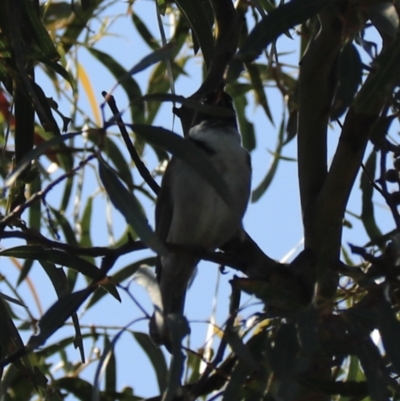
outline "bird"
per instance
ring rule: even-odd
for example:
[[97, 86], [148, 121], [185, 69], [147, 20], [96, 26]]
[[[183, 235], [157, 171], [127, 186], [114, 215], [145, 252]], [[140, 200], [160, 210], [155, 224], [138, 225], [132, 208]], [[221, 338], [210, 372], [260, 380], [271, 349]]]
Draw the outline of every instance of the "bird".
[[[232, 99], [222, 87], [208, 93], [203, 97], [202, 104], [228, 109], [233, 113], [222, 113], [218, 116], [198, 111], [194, 118], [186, 140], [190, 141], [202, 151], [226, 183], [233, 201], [228, 206], [213, 187], [190, 166], [176, 156], [172, 157], [165, 171], [156, 203], [155, 216], [156, 233], [162, 241], [183, 246], [191, 246], [210, 251], [215, 250], [243, 231], [242, 220], [249, 200], [251, 183], [251, 166], [250, 155], [242, 146]], [[150, 321], [150, 336], [157, 345], [165, 345], [169, 349], [170, 335], [164, 319], [173, 314], [183, 315], [186, 292], [199, 260], [198, 256], [186, 251], [166, 254], [158, 257], [156, 271], [163, 309], [154, 313]]]

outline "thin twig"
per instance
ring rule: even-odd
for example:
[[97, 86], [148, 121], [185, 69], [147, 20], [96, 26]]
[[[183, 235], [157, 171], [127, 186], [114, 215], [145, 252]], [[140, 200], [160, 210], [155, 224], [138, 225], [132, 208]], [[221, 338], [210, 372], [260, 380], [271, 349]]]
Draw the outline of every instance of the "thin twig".
[[126, 145], [128, 151], [131, 157], [137, 168], [140, 175], [153, 191], [157, 196], [161, 187], [158, 184], [151, 175], [149, 171], [145, 165], [142, 161], [135, 148], [130, 138], [117, 106], [115, 100], [113, 96], [104, 91], [103, 90], [102, 94], [110, 108], [113, 114], [121, 133], [123, 139]]
[[13, 211], [0, 220], [0, 230], [3, 229], [6, 225], [11, 224], [14, 220], [18, 219], [23, 212], [33, 204], [40, 199], [44, 199], [49, 192], [57, 185], [64, 180], [72, 176], [91, 160], [97, 157], [94, 153], [86, 159], [80, 162], [77, 167], [74, 168], [62, 175], [47, 186], [44, 190], [34, 193], [27, 201], [20, 205], [14, 208]]

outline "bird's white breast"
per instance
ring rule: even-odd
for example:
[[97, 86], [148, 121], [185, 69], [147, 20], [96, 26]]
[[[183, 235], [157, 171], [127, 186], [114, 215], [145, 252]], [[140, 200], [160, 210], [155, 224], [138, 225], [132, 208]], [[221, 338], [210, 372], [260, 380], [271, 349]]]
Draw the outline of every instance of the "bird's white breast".
[[210, 152], [209, 157], [211, 162], [227, 184], [237, 210], [236, 214], [224, 202], [212, 187], [204, 180], [192, 168], [182, 161], [178, 161], [175, 165], [176, 171], [174, 175], [173, 190], [173, 202], [174, 208], [168, 241], [178, 243], [191, 243], [204, 247], [214, 249], [230, 239], [239, 227], [248, 202], [250, 187], [250, 170], [247, 151], [241, 147], [239, 133], [232, 127], [209, 126], [201, 124], [192, 128], [189, 134], [192, 138], [203, 143]]

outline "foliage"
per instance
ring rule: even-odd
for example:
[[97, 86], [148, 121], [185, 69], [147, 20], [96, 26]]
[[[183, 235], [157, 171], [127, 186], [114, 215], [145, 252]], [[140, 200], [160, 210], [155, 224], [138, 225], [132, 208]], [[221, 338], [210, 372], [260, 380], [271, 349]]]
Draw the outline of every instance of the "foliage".
[[[0, 277], [9, 294], [0, 293], [0, 400], [59, 400], [72, 397], [82, 400], [138, 400], [134, 381], [122, 390], [117, 382], [119, 365], [115, 349], [126, 332], [149, 359], [157, 380], [159, 396], [151, 399], [294, 400], [400, 400], [399, 301], [398, 271], [400, 248], [400, 148], [391, 134], [399, 116], [399, 88], [400, 41], [398, 4], [379, 0], [293, 0], [285, 2], [239, 0], [233, 8], [232, 0], [156, 0], [154, 11], [161, 41], [156, 40], [151, 23], [140, 18], [141, 2], [127, 1], [125, 14], [115, 19], [129, 19], [150, 51], [130, 69], [95, 46], [112, 32], [105, 18], [115, 1], [84, 0], [79, 2], [0, 1], [0, 133], [2, 140], [0, 171], [3, 189], [1, 220], [2, 260], [19, 269], [15, 287], [9, 271]], [[155, 122], [164, 103], [172, 102], [185, 134], [196, 110], [218, 112], [199, 103], [203, 95], [220, 84], [224, 76], [235, 105], [245, 147], [252, 152], [263, 134], [245, 114], [248, 100], [257, 105], [273, 125], [279, 121], [271, 106], [273, 87], [284, 102], [284, 113], [276, 132], [276, 144], [266, 176], [251, 194], [254, 203], [265, 195], [282, 164], [291, 161], [282, 154], [287, 145], [297, 140], [298, 179], [304, 230], [304, 248], [291, 263], [278, 263], [265, 254], [249, 236], [243, 241], [233, 240], [216, 253], [189, 249], [201, 258], [243, 272], [245, 276], [231, 280], [231, 299], [224, 326], [214, 328], [219, 346], [194, 349], [175, 343], [171, 359], [152, 343], [147, 333], [132, 329], [139, 320], [151, 318], [137, 301], [131, 283], [133, 277], [154, 297], [157, 288], [149, 268], [155, 265], [155, 253], [183, 250], [159, 241], [148, 222], [153, 220], [147, 204], [155, 200], [159, 184], [153, 179], [163, 168], [170, 152], [186, 161], [230, 203], [225, 183], [190, 143]], [[128, 325], [81, 325], [81, 316], [101, 302], [128, 297], [142, 317], [133, 312]], [[351, 217], [362, 222], [370, 242], [345, 245], [342, 234], [349, 197], [361, 168], [360, 215]], [[83, 48], [115, 78], [115, 87], [98, 107], [89, 72], [76, 55]], [[38, 300], [51, 286], [31, 279], [34, 265], [42, 268], [58, 298], [36, 320], [21, 288], [25, 282]], [[187, 65], [195, 59], [202, 64], [204, 75], [201, 86], [188, 98], [175, 93], [175, 83], [189, 73]], [[107, 210], [118, 212], [106, 217], [109, 243], [104, 247], [92, 231], [97, 217], [93, 211], [95, 199], [104, 198]], [[282, 61], [281, 39], [286, 36], [297, 42], [302, 61], [293, 75]], [[376, 218], [378, 194], [394, 224], [390, 232], [383, 233]], [[258, 300], [256, 311], [242, 325], [238, 316], [245, 293]], [[328, 168], [327, 131], [331, 124], [342, 132]], [[59, 107], [38, 75], [51, 81], [54, 91], [71, 109]], [[144, 95], [136, 74], [150, 71]], [[88, 99], [92, 117], [82, 109], [82, 88]], [[83, 376], [87, 366], [96, 366], [93, 382]], [[88, 177], [99, 188], [88, 195], [85, 187]], [[153, 171], [146, 166], [149, 152], [157, 158]], [[167, 41], [162, 18], [174, 26]], [[77, 347], [82, 363], [73, 363], [72, 346]], [[127, 98], [129, 116], [117, 109]], [[71, 319], [67, 337], [56, 336]], [[116, 263], [128, 255], [135, 260], [124, 266]], [[373, 28], [377, 32], [375, 42], [366, 37]], [[137, 256], [142, 249], [152, 250], [146, 257]], [[185, 321], [175, 325], [177, 337]], [[20, 310], [28, 305], [24, 318]]]

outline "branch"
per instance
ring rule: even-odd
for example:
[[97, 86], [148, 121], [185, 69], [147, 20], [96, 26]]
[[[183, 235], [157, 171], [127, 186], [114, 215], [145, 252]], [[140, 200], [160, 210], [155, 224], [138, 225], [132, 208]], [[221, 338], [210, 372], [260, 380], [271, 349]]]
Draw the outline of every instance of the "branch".
[[346, 116], [339, 142], [329, 173], [312, 211], [312, 218], [309, 224], [309, 230], [312, 234], [307, 243], [313, 249], [324, 250], [324, 259], [333, 260], [339, 257], [341, 244], [342, 228], [342, 221], [347, 203], [364, 155], [365, 149], [371, 134], [373, 125], [377, 121], [393, 91], [394, 86], [398, 84], [398, 66], [400, 62], [400, 33], [398, 33], [394, 41], [384, 48], [374, 62], [374, 66], [356, 97]]
[[145, 165], [142, 161], [131, 141], [122, 118], [115, 101], [114, 97], [110, 94], [104, 91], [103, 90], [102, 94], [110, 108], [114, 116], [115, 121], [116, 121], [129, 153], [138, 170], [139, 173], [156, 195], [159, 193], [160, 187], [151, 175], [149, 171]]
[[342, 34], [342, 25], [338, 17], [327, 12], [322, 12], [320, 16], [321, 29], [316, 38], [310, 45], [300, 64], [299, 93], [298, 153], [299, 183], [305, 233], [305, 246], [309, 247], [310, 237], [308, 215], [325, 181], [327, 173], [327, 128], [329, 120], [329, 114], [336, 84], [337, 57], [341, 46]]

